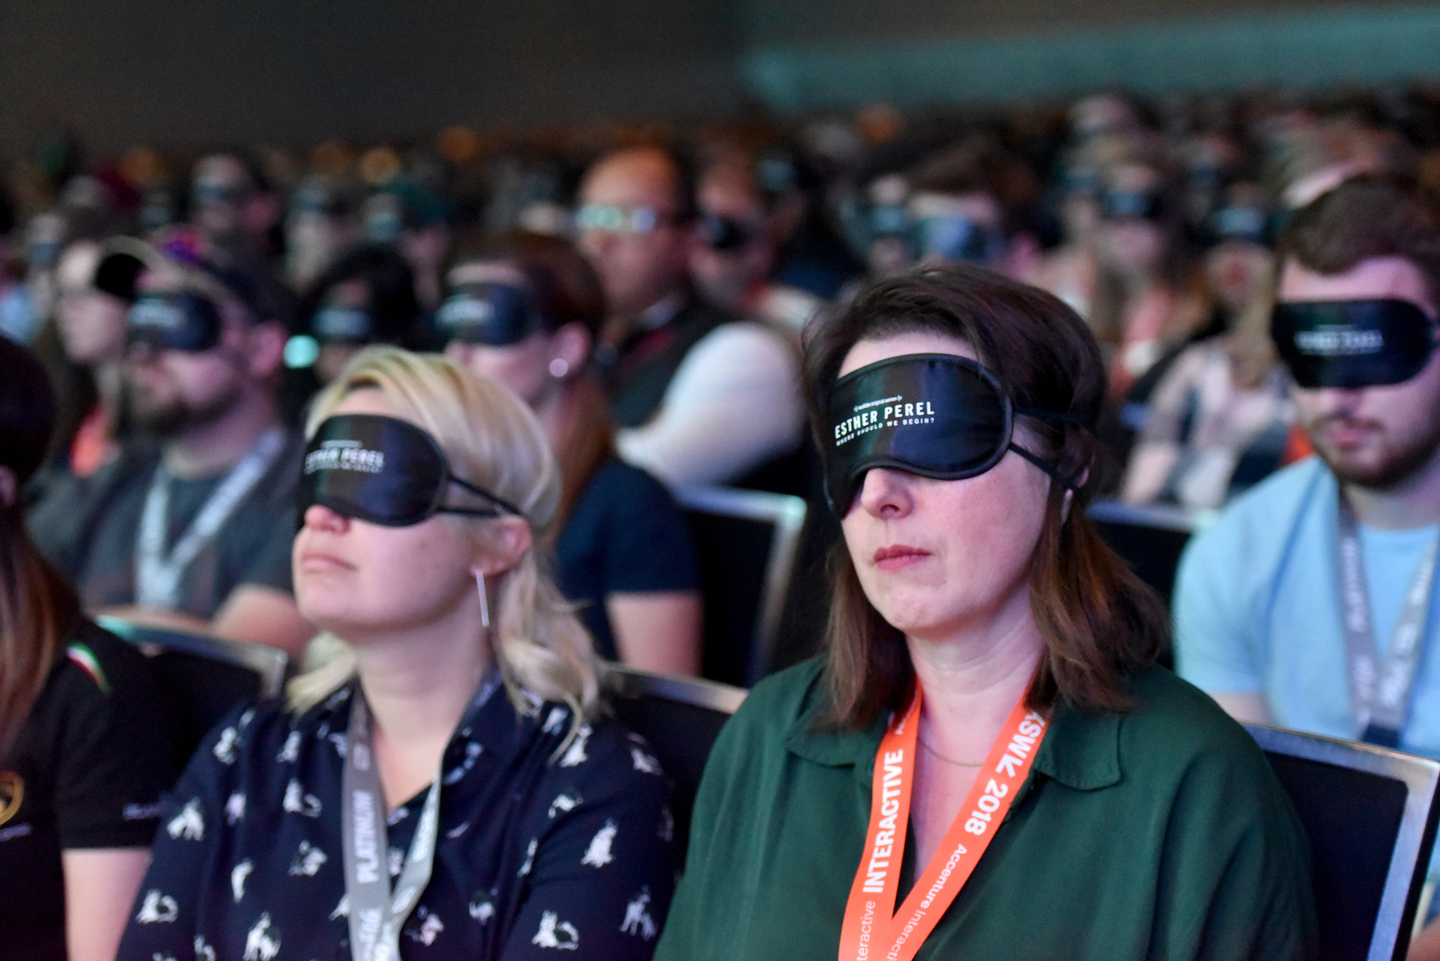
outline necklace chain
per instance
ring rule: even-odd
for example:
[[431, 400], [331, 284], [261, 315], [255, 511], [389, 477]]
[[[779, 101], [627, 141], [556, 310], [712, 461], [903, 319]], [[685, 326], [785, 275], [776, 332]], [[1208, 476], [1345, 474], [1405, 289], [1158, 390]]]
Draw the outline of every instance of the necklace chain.
[[917, 738], [922, 746], [931, 754], [937, 758], [949, 764], [961, 767], [976, 768], [982, 767], [985, 761], [973, 762], [966, 762], [953, 759], [941, 753], [928, 743], [925, 738], [919, 736], [919, 732], [917, 731]]

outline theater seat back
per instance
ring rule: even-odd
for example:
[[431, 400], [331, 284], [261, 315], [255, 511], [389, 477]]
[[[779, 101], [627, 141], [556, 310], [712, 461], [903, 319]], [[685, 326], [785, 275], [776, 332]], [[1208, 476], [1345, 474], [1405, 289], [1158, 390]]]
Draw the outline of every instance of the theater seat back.
[[1290, 798], [1308, 835], [1312, 856], [1312, 875], [1320, 927], [1320, 957], [1326, 961], [1400, 961], [1406, 954], [1435, 837], [1440, 762], [1374, 746], [1255, 725], [1248, 725]]

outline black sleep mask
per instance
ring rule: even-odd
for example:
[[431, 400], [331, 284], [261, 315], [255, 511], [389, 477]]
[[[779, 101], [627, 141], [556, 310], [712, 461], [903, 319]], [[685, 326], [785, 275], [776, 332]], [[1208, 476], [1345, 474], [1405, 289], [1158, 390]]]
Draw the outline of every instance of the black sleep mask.
[[[319, 425], [306, 450], [298, 499], [300, 518], [311, 504], [320, 504], [342, 515], [385, 526], [402, 527], [417, 524], [439, 512], [494, 517], [502, 510], [523, 517], [521, 510], [481, 488], [453, 475], [438, 444], [425, 430], [405, 421], [381, 415], [352, 414], [329, 417]], [[492, 506], [471, 509], [441, 505], [451, 482], [489, 502]]]
[[546, 327], [528, 291], [515, 285], [491, 282], [460, 285], [440, 308], [436, 319], [443, 339], [497, 346], [515, 344]]
[[127, 339], [129, 344], [144, 343], [155, 349], [197, 352], [210, 350], [218, 344], [222, 330], [222, 320], [217, 306], [208, 298], [197, 294], [185, 293], [143, 293], [129, 309]]
[[1011, 449], [1071, 489], [1074, 482], [1060, 476], [1055, 467], [1011, 442], [1014, 416], [1018, 413], [1050, 420], [1075, 421], [1069, 414], [1015, 408], [993, 373], [973, 360], [949, 354], [914, 354], [887, 359], [857, 370], [837, 380], [821, 408], [828, 413], [823, 447], [826, 498], [836, 515], [845, 515], [867, 470], [877, 467], [889, 467], [930, 478], [953, 480], [976, 476], [990, 470]]
[[360, 308], [328, 305], [316, 313], [311, 324], [317, 338], [324, 341], [338, 341], [360, 343], [370, 340], [375, 330], [375, 323], [369, 312]]
[[1412, 378], [1426, 365], [1434, 345], [1433, 323], [1414, 302], [1396, 299], [1291, 302], [1277, 304], [1272, 315], [1271, 334], [1296, 383], [1303, 388], [1355, 388], [1396, 384]]

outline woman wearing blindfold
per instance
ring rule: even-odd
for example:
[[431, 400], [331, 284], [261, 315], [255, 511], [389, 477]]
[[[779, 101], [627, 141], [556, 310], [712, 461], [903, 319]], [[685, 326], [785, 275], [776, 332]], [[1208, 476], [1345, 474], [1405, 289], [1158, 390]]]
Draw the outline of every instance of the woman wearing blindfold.
[[843, 524], [825, 654], [759, 684], [715, 745], [697, 798], [686, 871], [657, 956], [668, 959], [1076, 958], [1305, 958], [1315, 953], [1314, 917], [1302, 831], [1256, 744], [1207, 697], [1155, 664], [1169, 637], [1163, 605], [1102, 542], [1085, 516], [1097, 446], [1092, 430], [1107, 384], [1098, 346], [1078, 316], [1050, 295], [976, 268], [957, 267], [904, 276], [875, 285], [817, 333], [807, 350], [807, 378], [830, 504]]
[[587, 634], [539, 564], [536, 547], [555, 515], [561, 487], [542, 427], [517, 397], [444, 359], [377, 346], [362, 352], [314, 402], [300, 496], [303, 518], [293, 552], [297, 602], [323, 634], [312, 645], [311, 669], [291, 683], [289, 704], [238, 711], [205, 743], [178, 786], [119, 957], [386, 958], [424, 957], [518, 959], [570, 951], [573, 958], [649, 958], [666, 912], [674, 875], [669, 784], [643, 742], [597, 714], [598, 665]]
[[515, 391], [534, 410], [557, 453], [563, 486], [554, 542], [558, 586], [576, 604], [601, 656], [650, 670], [684, 674], [699, 673], [702, 617], [696, 565], [685, 519], [668, 491], [646, 472], [617, 460], [602, 391], [589, 362], [605, 313], [603, 289], [589, 264], [566, 242], [538, 235], [516, 234], [479, 254], [461, 259], [449, 272], [452, 293], [437, 318], [449, 357]]
[[1208, 319], [1203, 280], [1185, 244], [1183, 217], [1174, 189], [1174, 173], [1164, 165], [1136, 155], [1107, 165], [1102, 172], [1101, 220], [1094, 240], [1099, 272], [1086, 321], [1111, 353], [1110, 392], [1118, 401], [1138, 386], [1142, 396], [1153, 386], [1153, 379], [1144, 379], [1154, 366], [1200, 330]]

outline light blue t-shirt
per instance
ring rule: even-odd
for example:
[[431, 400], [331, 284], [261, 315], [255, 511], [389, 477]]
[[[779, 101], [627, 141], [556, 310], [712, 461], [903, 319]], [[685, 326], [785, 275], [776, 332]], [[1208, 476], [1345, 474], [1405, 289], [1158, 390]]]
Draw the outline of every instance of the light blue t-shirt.
[[[1179, 566], [1173, 602], [1177, 672], [1211, 693], [1264, 693], [1273, 722], [1283, 727], [1347, 739], [1357, 736], [1352, 708], [1337, 573], [1337, 481], [1322, 462], [1313, 457], [1276, 473], [1228, 506], [1214, 525], [1189, 543]], [[1422, 557], [1440, 533], [1438, 526], [1396, 531], [1358, 526], [1378, 658], [1384, 658], [1407, 591]], [[1401, 737], [1401, 750], [1440, 758], [1440, 657], [1434, 649], [1440, 632], [1439, 589], [1432, 596], [1410, 716]]]
[[0, 333], [21, 344], [28, 344], [38, 325], [38, 319], [35, 313], [28, 287], [21, 282], [0, 290]]

